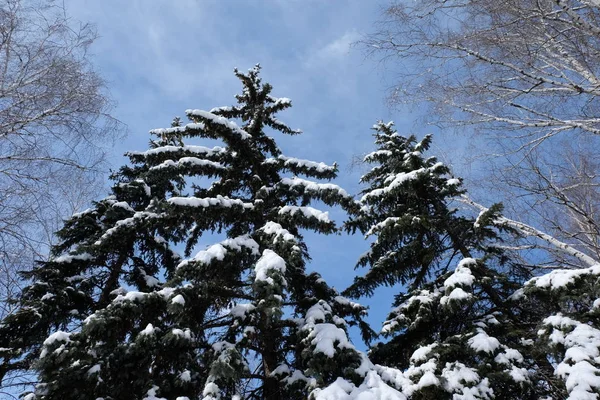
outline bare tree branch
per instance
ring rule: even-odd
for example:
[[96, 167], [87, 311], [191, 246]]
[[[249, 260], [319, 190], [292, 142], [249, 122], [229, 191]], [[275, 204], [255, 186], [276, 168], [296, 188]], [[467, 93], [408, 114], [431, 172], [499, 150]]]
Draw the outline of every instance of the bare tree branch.
[[[13, 311], [10, 301], [19, 291], [22, 283], [16, 271], [32, 268], [36, 260], [43, 259], [62, 220], [87, 204], [102, 186], [106, 168], [105, 151], [123, 132], [123, 125], [110, 115], [112, 105], [103, 80], [90, 63], [88, 49], [97, 37], [93, 26], [70, 20], [64, 7], [58, 2], [47, 0], [0, 0], [0, 319]], [[21, 377], [13, 376], [0, 383], [0, 389], [31, 380], [31, 376]]]

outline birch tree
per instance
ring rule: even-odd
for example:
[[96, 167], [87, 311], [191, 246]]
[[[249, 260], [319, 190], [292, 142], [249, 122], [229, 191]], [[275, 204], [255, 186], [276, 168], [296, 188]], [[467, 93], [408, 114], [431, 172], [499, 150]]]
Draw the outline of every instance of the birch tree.
[[106, 146], [119, 132], [120, 124], [110, 116], [111, 104], [102, 79], [91, 64], [88, 49], [97, 37], [93, 26], [72, 21], [59, 3], [45, 0], [1, 0], [0, 5], [0, 274], [0, 318], [13, 311], [7, 302], [19, 287], [19, 280], [14, 271], [31, 267], [35, 259], [43, 257], [62, 218], [85, 205], [101, 184]]

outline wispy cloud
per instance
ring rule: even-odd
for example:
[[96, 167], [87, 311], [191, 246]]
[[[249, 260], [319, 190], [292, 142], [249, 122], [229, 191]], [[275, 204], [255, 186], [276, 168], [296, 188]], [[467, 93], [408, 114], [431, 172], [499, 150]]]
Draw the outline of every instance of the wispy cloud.
[[316, 68], [323, 67], [330, 63], [341, 62], [350, 55], [351, 45], [360, 39], [361, 35], [354, 29], [343, 33], [343, 35], [334, 39], [334, 40], [319, 48], [315, 51], [308, 55], [305, 64], [308, 68]]

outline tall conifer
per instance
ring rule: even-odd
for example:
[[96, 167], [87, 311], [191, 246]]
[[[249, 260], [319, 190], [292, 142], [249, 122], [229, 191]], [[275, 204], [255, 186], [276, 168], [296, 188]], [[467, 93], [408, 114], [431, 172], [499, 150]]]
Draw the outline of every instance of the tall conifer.
[[[27, 275], [33, 281], [20, 298], [20, 311], [4, 322], [0, 333], [5, 357], [14, 359], [22, 355], [33, 359], [41, 381], [28, 399], [52, 400], [113, 399], [325, 399], [341, 392], [353, 397], [359, 392], [377, 399], [382, 390], [403, 399], [399, 392], [386, 385], [366, 357], [354, 348], [346, 336], [347, 325], [359, 322], [365, 308], [339, 295], [318, 274], [305, 272], [309, 253], [301, 232], [332, 233], [338, 229], [327, 213], [311, 206], [317, 201], [328, 206], [344, 204], [352, 208], [352, 198], [338, 186], [302, 178], [333, 179], [338, 167], [283, 155], [270, 134], [299, 134], [274, 116], [292, 105], [289, 99], [272, 97], [270, 85], [260, 81], [258, 65], [247, 73], [235, 72], [244, 87], [235, 106], [185, 111], [190, 122], [184, 125], [177, 118], [170, 128], [153, 130], [150, 150], [128, 153], [131, 163], [116, 173], [112, 195], [70, 219], [61, 233], [62, 243], [54, 249], [54, 258]], [[197, 139], [217, 141], [212, 148], [190, 143]], [[216, 244], [200, 246], [219, 237]]]

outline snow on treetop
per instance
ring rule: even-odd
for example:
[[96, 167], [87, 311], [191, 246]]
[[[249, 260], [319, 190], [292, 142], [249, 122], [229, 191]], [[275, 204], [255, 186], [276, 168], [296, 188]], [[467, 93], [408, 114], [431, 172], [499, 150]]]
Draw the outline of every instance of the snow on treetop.
[[574, 269], [560, 269], [554, 270], [549, 273], [533, 278], [526, 283], [525, 286], [534, 286], [540, 288], [560, 289], [574, 282], [578, 278], [588, 275], [600, 275], [600, 264], [588, 268]]
[[372, 129], [378, 130], [380, 131], [386, 129], [390, 130], [394, 125], [394, 122], [392, 121], [385, 123], [382, 121], [378, 121], [377, 123], [372, 126]]
[[213, 123], [221, 125], [229, 129], [240, 136], [240, 138], [245, 139], [251, 138], [251, 135], [242, 129], [234, 122], [226, 118], [212, 113], [207, 111], [196, 109], [189, 109], [185, 111], [188, 116], [193, 117], [198, 117], [203, 118]]
[[150, 130], [150, 134], [157, 136], [165, 135], [175, 133], [182, 133], [189, 129], [190, 130], [205, 130], [205, 125], [201, 123], [189, 123], [184, 126], [180, 126], [167, 128], [158, 128]]
[[285, 260], [276, 253], [269, 249], [265, 249], [262, 255], [258, 261], [255, 266], [255, 281], [260, 282], [266, 282], [271, 285], [275, 283], [273, 279], [270, 275], [274, 272], [278, 273], [282, 275], [286, 273], [286, 267]]
[[389, 157], [393, 154], [391, 150], [380, 149], [370, 153], [366, 155], [363, 159], [364, 162], [370, 162], [374, 161], [378, 158], [381, 158], [381, 156]]

